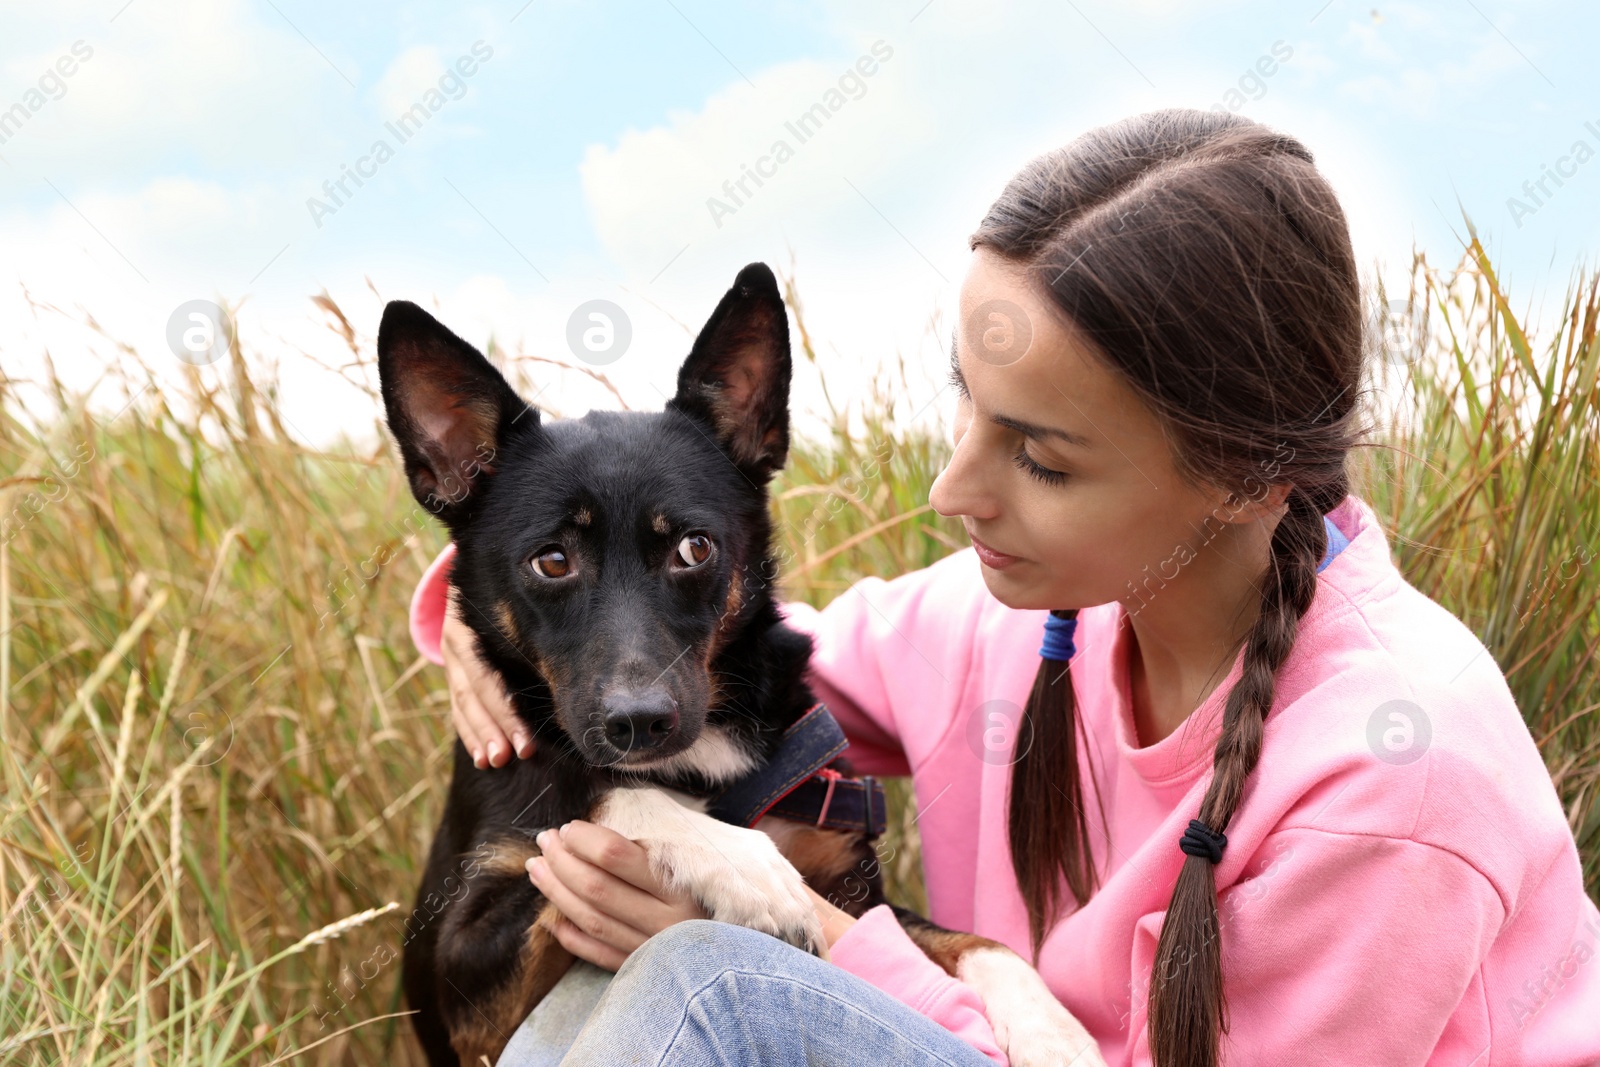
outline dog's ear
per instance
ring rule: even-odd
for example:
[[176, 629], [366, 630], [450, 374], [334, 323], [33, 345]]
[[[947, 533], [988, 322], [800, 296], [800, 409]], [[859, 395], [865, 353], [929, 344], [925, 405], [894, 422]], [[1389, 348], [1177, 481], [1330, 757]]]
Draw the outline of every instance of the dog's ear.
[[486, 357], [415, 304], [395, 300], [386, 306], [378, 334], [378, 364], [388, 424], [399, 445], [413, 493], [420, 503], [453, 528], [483, 477], [491, 472], [504, 437], [513, 420], [531, 427], [538, 422], [538, 411], [525, 404]]
[[789, 398], [791, 363], [786, 310], [773, 273], [764, 263], [752, 263], [744, 268], [703, 327], [679, 373], [677, 395], [665, 406], [705, 420], [715, 429], [718, 442], [741, 469], [763, 483], [786, 462], [789, 443]]

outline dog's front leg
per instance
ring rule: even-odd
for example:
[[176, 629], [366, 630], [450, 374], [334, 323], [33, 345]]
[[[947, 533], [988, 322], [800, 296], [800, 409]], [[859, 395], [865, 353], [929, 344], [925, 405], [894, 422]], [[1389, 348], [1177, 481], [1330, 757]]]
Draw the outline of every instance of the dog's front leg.
[[653, 872], [667, 888], [688, 894], [713, 919], [762, 931], [826, 959], [828, 955], [820, 921], [802, 877], [765, 833], [724, 823], [701, 812], [702, 801], [658, 787], [616, 788], [600, 799], [591, 820], [641, 844], [647, 851]]
[[1045, 1067], [1049, 1065], [1069, 1065], [1073, 1067], [1106, 1067], [1096, 1040], [1055, 996], [1035, 969], [1008, 947], [994, 944], [963, 953], [957, 964], [956, 977], [978, 992], [997, 1037], [1014, 1067]]
[[451, 1045], [462, 1067], [483, 1067], [496, 1062], [512, 1034], [573, 963], [573, 956], [556, 940], [553, 931], [560, 914], [530, 883], [523, 865], [529, 856], [540, 854], [536, 846], [515, 840], [494, 842], [492, 858], [482, 863], [470, 892], [447, 908], [440, 923], [432, 976]]
[[1037, 971], [1006, 945], [978, 935], [945, 929], [904, 908], [893, 908], [909, 938], [948, 973], [976, 991], [998, 1040], [1014, 1067], [1106, 1067], [1096, 1040], [1054, 995]]

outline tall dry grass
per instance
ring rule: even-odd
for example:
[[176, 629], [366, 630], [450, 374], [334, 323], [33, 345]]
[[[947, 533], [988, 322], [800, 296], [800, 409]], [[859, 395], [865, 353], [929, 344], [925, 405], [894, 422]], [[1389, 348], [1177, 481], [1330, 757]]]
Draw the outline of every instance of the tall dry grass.
[[[114, 1065], [418, 1062], [396, 982], [401, 928], [388, 906], [408, 903], [443, 800], [451, 736], [441, 675], [415, 655], [405, 626], [408, 596], [443, 536], [414, 506], [385, 444], [314, 452], [295, 443], [278, 410], [275, 382], [253, 380], [236, 349], [229, 374], [193, 372], [182, 391], [152, 388], [135, 352], [122, 365], [130, 407], [115, 418], [93, 415], [61, 389], [43, 421], [26, 416], [8, 380], [0, 404], [0, 1063]], [[1600, 884], [1600, 760], [1596, 724], [1597, 569], [1589, 564], [1600, 500], [1596, 487], [1595, 280], [1571, 296], [1570, 330], [1535, 352], [1476, 244], [1466, 263], [1439, 273], [1418, 262], [1418, 299], [1397, 333], [1435, 340], [1391, 364], [1385, 442], [1362, 458], [1365, 493], [1393, 528], [1406, 575], [1476, 627], [1506, 668], [1582, 842], [1590, 890]], [[940, 435], [902, 432], [901, 390], [886, 380], [823, 441], [800, 445], [775, 490], [791, 595], [821, 604], [862, 574], [892, 575], [922, 566], [963, 544], [958, 525], [927, 510], [927, 489], [947, 453]], [[889, 872], [897, 899], [919, 906], [915, 835], [903, 802]], [[322, 297], [321, 310], [350, 345], [353, 376], [371, 375], [371, 340]], [[801, 318], [800, 358], [815, 358]]]
[[1390, 530], [1398, 565], [1408, 580], [1463, 619], [1494, 654], [1543, 753], [1578, 842], [1590, 895], [1600, 895], [1600, 497], [1600, 343], [1600, 273], [1577, 279], [1564, 298], [1559, 332], [1536, 347], [1473, 228], [1465, 257], [1455, 268], [1439, 271], [1418, 256], [1403, 311], [1384, 336], [1374, 367], [1392, 399], [1382, 407], [1376, 445], [1358, 458], [1358, 488]]

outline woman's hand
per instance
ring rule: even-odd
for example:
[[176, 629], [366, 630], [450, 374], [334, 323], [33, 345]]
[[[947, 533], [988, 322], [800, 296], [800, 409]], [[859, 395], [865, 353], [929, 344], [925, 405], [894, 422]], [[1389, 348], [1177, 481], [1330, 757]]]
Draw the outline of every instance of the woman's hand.
[[533, 754], [534, 745], [527, 728], [514, 711], [498, 675], [483, 663], [476, 654], [473, 633], [460, 616], [457, 597], [451, 595], [442, 625], [440, 646], [449, 690], [453, 724], [478, 769], [500, 767], [509, 762], [513, 751], [522, 759]]
[[541, 833], [536, 839], [544, 854], [526, 861], [531, 881], [563, 915], [554, 932], [558, 942], [573, 955], [612, 972], [651, 935], [682, 920], [708, 917], [692, 899], [668, 891], [652, 873], [645, 848], [605, 827], [579, 820]]
[[[569, 952], [604, 969], [615, 971], [648, 937], [682, 920], [709, 917], [691, 898], [668, 891], [652, 873], [645, 848], [607, 828], [578, 819], [557, 830], [546, 830], [536, 839], [545, 855], [529, 859], [527, 866], [532, 882], [563, 914], [554, 935]], [[829, 947], [857, 920], [808, 889]]]

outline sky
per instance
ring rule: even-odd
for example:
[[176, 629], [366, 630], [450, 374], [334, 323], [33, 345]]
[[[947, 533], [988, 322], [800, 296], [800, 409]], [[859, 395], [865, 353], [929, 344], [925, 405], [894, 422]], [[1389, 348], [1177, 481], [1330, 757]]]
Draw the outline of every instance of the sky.
[[[561, 416], [620, 402], [585, 370], [605, 375], [630, 408], [660, 407], [696, 330], [743, 264], [762, 259], [796, 283], [819, 362], [798, 362], [793, 407], [802, 433], [826, 410], [819, 377], [837, 405], [862, 396], [873, 373], [886, 374], [902, 420], [946, 418], [955, 398], [942, 384], [969, 235], [1007, 178], [1031, 158], [1095, 126], [1158, 107], [1226, 107], [1294, 135], [1309, 147], [1342, 200], [1367, 282], [1403, 286], [1416, 249], [1440, 267], [1459, 259], [1470, 216], [1522, 310], [1548, 316], [1600, 245], [1600, 68], [1592, 60], [1600, 19], [1594, 5], [1470, 0], [1413, 3], [987, 0], [712, 3], [699, 0], [503, 0], [449, 4], [314, 3], [309, 0], [58, 0], [48, 3], [0, 2], [0, 366], [11, 379], [41, 381], [47, 362], [70, 387], [89, 388], [132, 349], [165, 378], [227, 375], [184, 330], [197, 300], [230, 307], [247, 359], [278, 374], [290, 431], [311, 444], [379, 433], [375, 404], [332, 371], [349, 353], [311, 298], [325, 292], [345, 311], [368, 352], [386, 300], [416, 300], [473, 344], [574, 365], [519, 362], [540, 405]], [[114, 412], [126, 398], [102, 381], [91, 402]], [[790, 128], [818, 102], [830, 108], [826, 123]]]

